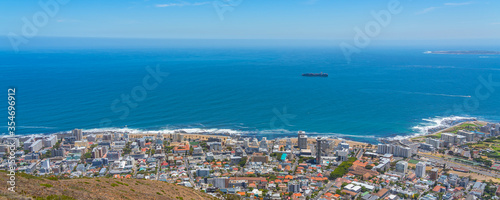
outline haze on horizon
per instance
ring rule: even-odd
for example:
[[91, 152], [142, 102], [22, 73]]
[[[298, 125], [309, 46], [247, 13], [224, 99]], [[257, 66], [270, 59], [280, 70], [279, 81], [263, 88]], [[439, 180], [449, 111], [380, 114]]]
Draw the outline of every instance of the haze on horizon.
[[[379, 34], [372, 38], [375, 41], [418, 41], [450, 40], [449, 44], [455, 43], [472, 44], [499, 44], [500, 38], [500, 1], [460, 1], [426, 0], [416, 1], [408, 0], [362, 1], [286, 0], [265, 1], [261, 0], [147, 0], [138, 1], [122, 0], [96, 1], [98, 0], [80, 1], [58, 0], [65, 3], [59, 4], [55, 13], [49, 13], [49, 21], [38, 28], [32, 39], [49, 37], [56, 38], [95, 38], [118, 39], [128, 38], [157, 39], [210, 39], [225, 40], [229, 39], [288, 40], [340, 40], [352, 41], [356, 34], [356, 28], [364, 29], [367, 24], [376, 20], [374, 14], [388, 9], [389, 4], [397, 3], [401, 11], [392, 15], [387, 25], [382, 27]], [[0, 35], [4, 36], [0, 41], [0, 46], [10, 46], [9, 34], [21, 35], [27, 20], [31, 22], [36, 13], [45, 10], [43, 5], [57, 0], [29, 0], [27, 1], [4, 1], [0, 7], [1, 17]], [[230, 8], [225, 11], [218, 10]]]

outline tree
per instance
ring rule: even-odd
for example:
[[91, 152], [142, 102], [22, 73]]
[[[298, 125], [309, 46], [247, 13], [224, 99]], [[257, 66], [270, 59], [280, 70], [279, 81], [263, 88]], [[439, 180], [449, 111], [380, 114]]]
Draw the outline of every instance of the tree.
[[84, 154], [84, 158], [87, 159], [91, 158], [92, 155], [91, 152], [87, 152]]
[[335, 179], [343, 177], [344, 175], [348, 173], [348, 170], [353, 164], [357, 159], [356, 157], [351, 157], [346, 161], [342, 162], [335, 170], [330, 173], [329, 179], [331, 180], [335, 180]]
[[127, 142], [129, 143], [126, 143], [125, 148], [124, 146], [122, 155], [130, 154], [131, 153], [131, 149], [130, 146], [131, 142]]
[[58, 140], [57, 143], [52, 147], [55, 149], [56, 149], [60, 148], [62, 139]]
[[247, 161], [247, 157], [242, 157], [241, 161], [239, 163], [240, 166], [243, 167], [244, 167]]
[[41, 159], [48, 158], [52, 157], [51, 156], [51, 151], [47, 151], [47, 153], [46, 153], [42, 155], [41, 154]]

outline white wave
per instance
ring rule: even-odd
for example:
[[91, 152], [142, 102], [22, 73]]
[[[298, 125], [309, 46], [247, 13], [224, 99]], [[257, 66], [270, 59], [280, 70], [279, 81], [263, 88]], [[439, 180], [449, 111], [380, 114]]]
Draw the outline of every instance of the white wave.
[[452, 126], [462, 122], [469, 121], [475, 121], [478, 119], [474, 117], [455, 116], [451, 116], [449, 117], [437, 117], [429, 119], [422, 119], [427, 123], [423, 123], [414, 127], [413, 128], [413, 129], [425, 134], [433, 133], [438, 131]]
[[[165, 134], [172, 134], [178, 132], [193, 134], [207, 134], [230, 135], [238, 135], [254, 137], [257, 136], [274, 136], [277, 138], [292, 137], [298, 132], [285, 129], [255, 130], [239, 130], [229, 129], [207, 128], [170, 128], [166, 127], [155, 130], [142, 129], [126, 127], [119, 128], [113, 127], [107, 128], [82, 129], [83, 133], [123, 133], [134, 134], [149, 133], [156, 134], [160, 133]], [[439, 117], [422, 119], [423, 122], [413, 127], [414, 133], [410, 135], [390, 137], [386, 139], [394, 139], [399, 140], [434, 133], [459, 123], [467, 121], [475, 121], [478, 119], [474, 117], [454, 116], [447, 117]], [[335, 133], [329, 133], [307, 132], [310, 137], [345, 138], [363, 138], [375, 139], [381, 138], [373, 135], [358, 135]], [[72, 131], [64, 131], [61, 133], [69, 133]]]
[[433, 93], [417, 92], [401, 91], [395, 91], [398, 92], [406, 94], [414, 94], [421, 95], [434, 96], [438, 96], [453, 97], [466, 98], [470, 98], [473, 96], [467, 95], [461, 95], [449, 94]]
[[354, 138], [369, 138], [374, 139], [378, 138], [378, 137], [371, 135], [353, 135], [349, 134], [335, 133], [321, 133], [311, 132], [307, 132], [306, 131], [307, 135], [312, 135], [320, 137], [334, 137], [339, 138], [343, 137]]
[[446, 94], [430, 93], [429, 93], [413, 92], [413, 94], [429, 95], [430, 96], [440, 96], [455, 97], [467, 98], [471, 98], [471, 96], [469, 95], [458, 95]]
[[[296, 131], [292, 131], [285, 129], [268, 129], [270, 130], [265, 130], [255, 131], [259, 134], [265, 134], [267, 135], [272, 134], [294, 134], [298, 132]], [[255, 133], [254, 131], [253, 133]]]
[[[219, 129], [211, 128], [213, 129], [197, 128], [191, 128], [169, 129], [149, 130], [133, 128], [126, 127], [120, 128], [110, 127], [108, 128], [102, 128], [86, 129], [82, 129], [82, 132], [87, 133], [119, 133], [138, 134], [151, 133], [158, 134], [156, 133], [167, 134], [172, 134], [177, 132], [181, 132], [191, 134], [201, 134], [205, 133], [220, 134], [239, 134], [243, 132], [241, 131], [229, 129]], [[72, 132], [70, 131], [63, 131], [67, 133]]]
[[[104, 133], [116, 133], [139, 134], [143, 134], [147, 133], [152, 134], [172, 134], [178, 132], [190, 134], [198, 134], [231, 135], [240, 135], [244, 137], [273, 136], [273, 138], [294, 138], [298, 131], [295, 131], [284, 129], [252, 130], [240, 130], [228, 129], [206, 128], [180, 128], [174, 129], [170, 128], [166, 128], [155, 130], [140, 129], [136, 128], [124, 127], [121, 128], [111, 127], [108, 128], [81, 129], [83, 130], [81, 131], [87, 134]], [[371, 135], [372, 136], [360, 135], [355, 135], [336, 133], [329, 133], [307, 132], [310, 137], [321, 137], [338, 139], [341, 138], [351, 138], [357, 140], [354, 138], [366, 138], [375, 139], [379, 137]], [[62, 133], [71, 133], [71, 131], [63, 131]]]
[[[107, 128], [102, 128], [86, 129], [82, 129], [82, 132], [87, 133], [95, 133], [110, 132], [127, 133], [133, 134], [136, 133], [146, 133], [147, 131], [139, 129], [134, 129], [126, 127], [120, 128], [116, 128], [111, 127]], [[68, 132], [72, 132], [70, 131], [65, 131]]]
[[439, 117], [423, 119], [421, 120], [425, 121], [411, 128], [415, 131], [415, 133], [411, 135], [401, 136], [397, 136], [389, 138], [387, 139], [391, 139], [398, 140], [407, 139], [413, 137], [421, 136], [431, 134], [445, 129], [462, 122], [471, 121], [475, 121], [478, 119], [474, 117], [456, 116], [451, 116], [447, 117]]

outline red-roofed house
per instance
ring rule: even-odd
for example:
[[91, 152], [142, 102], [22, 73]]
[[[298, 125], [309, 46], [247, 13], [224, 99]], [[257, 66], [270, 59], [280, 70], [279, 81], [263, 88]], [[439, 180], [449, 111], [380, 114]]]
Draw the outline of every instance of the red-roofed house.
[[446, 191], [446, 188], [442, 186], [438, 185], [434, 187], [432, 191], [437, 193]]

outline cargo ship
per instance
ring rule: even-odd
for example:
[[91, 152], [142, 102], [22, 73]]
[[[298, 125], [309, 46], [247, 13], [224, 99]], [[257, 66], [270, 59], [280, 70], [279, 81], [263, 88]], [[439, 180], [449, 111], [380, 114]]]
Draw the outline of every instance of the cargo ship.
[[328, 74], [326, 73], [320, 72], [322, 73], [306, 73], [302, 74], [302, 76], [317, 77], [328, 77]]

